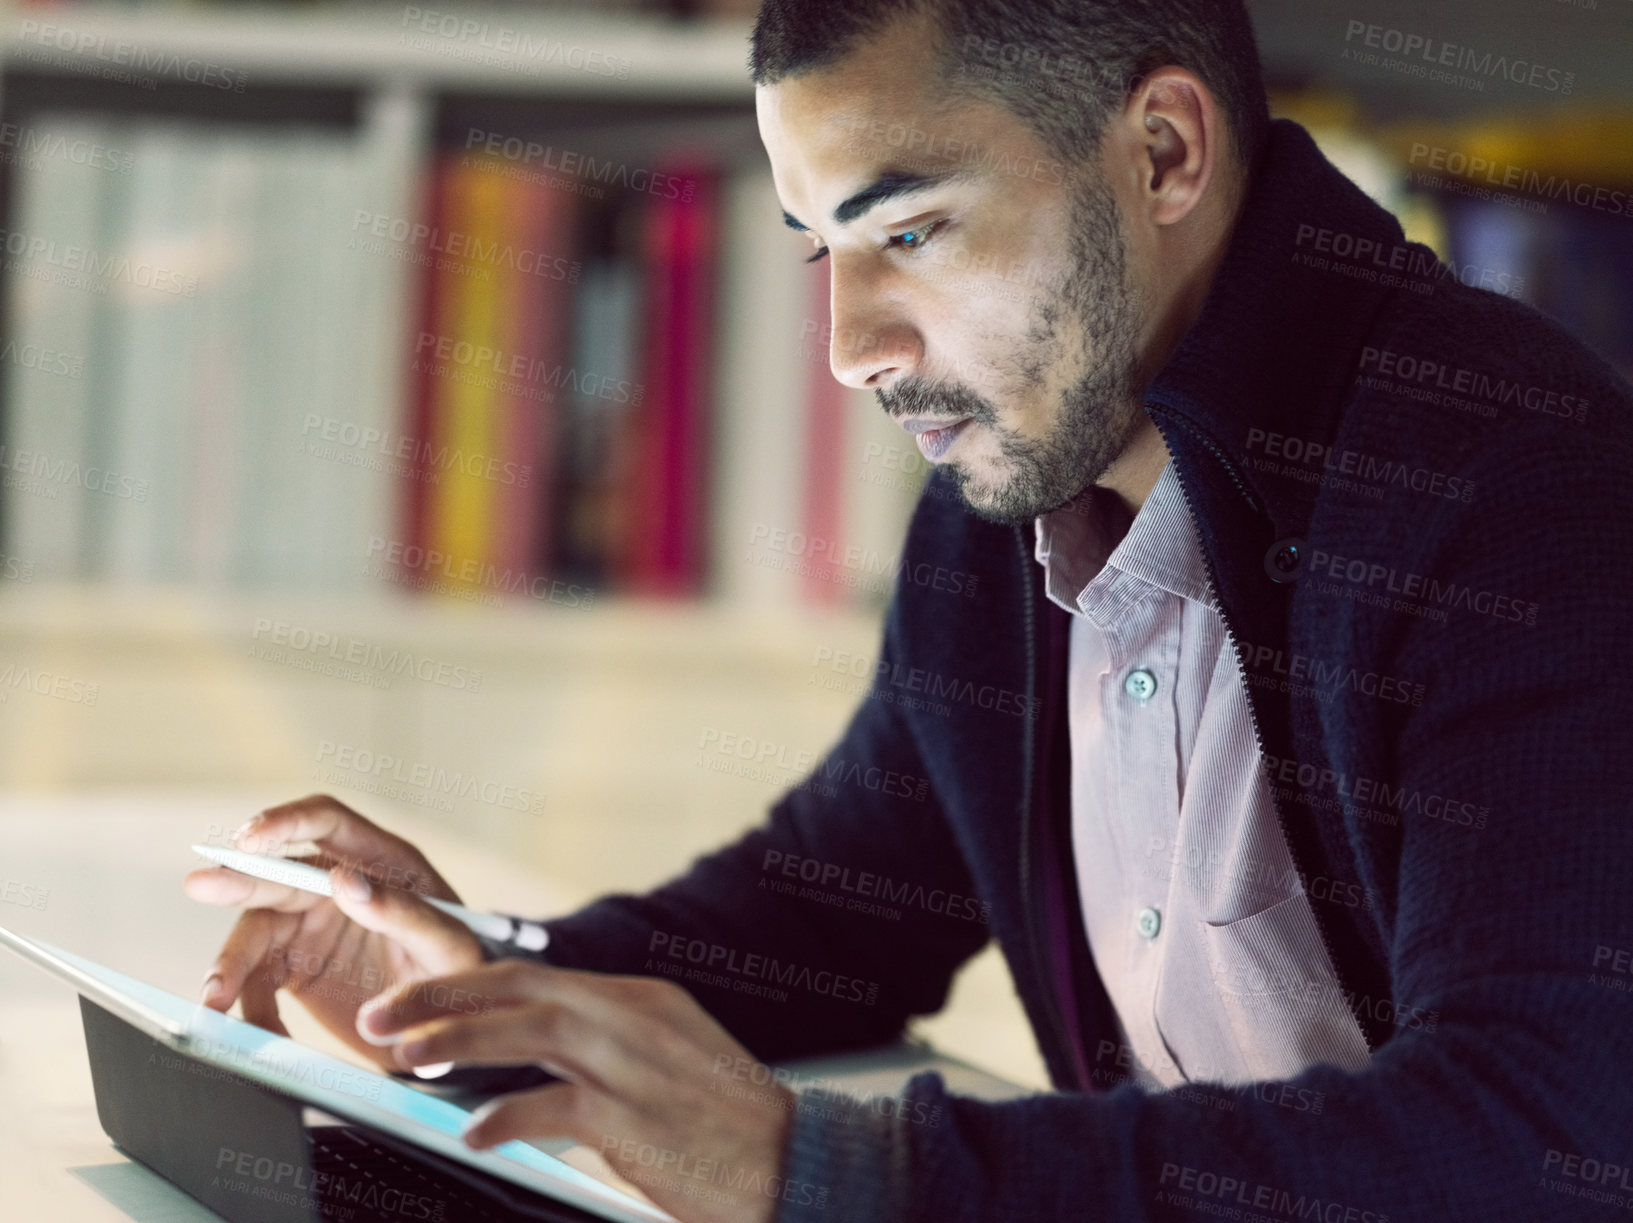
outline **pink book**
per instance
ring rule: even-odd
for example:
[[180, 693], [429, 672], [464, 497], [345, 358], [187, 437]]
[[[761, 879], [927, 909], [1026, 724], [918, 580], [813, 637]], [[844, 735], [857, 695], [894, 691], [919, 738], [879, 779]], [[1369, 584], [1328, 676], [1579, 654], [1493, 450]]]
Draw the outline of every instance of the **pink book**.
[[632, 510], [626, 522], [618, 572], [633, 593], [677, 597], [699, 593], [704, 572], [708, 427], [712, 368], [714, 275], [717, 180], [712, 170], [689, 165], [666, 167], [653, 180], [674, 182], [676, 190], [655, 195], [645, 218], [643, 250], [645, 286], [642, 375], [646, 394], [642, 412], [632, 415], [635, 437], [625, 492]]

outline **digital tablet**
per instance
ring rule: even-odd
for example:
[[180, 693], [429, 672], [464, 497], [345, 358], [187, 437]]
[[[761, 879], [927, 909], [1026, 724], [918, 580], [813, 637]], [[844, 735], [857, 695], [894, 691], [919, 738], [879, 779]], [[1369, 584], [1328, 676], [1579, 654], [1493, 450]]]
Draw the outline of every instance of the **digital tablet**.
[[676, 1223], [672, 1215], [620, 1191], [521, 1141], [511, 1141], [486, 1151], [472, 1150], [460, 1137], [470, 1111], [390, 1077], [328, 1055], [50, 945], [0, 928], [0, 944], [72, 985], [82, 996], [158, 1041], [189, 1056], [275, 1090], [323, 1112], [389, 1136], [614, 1223]]

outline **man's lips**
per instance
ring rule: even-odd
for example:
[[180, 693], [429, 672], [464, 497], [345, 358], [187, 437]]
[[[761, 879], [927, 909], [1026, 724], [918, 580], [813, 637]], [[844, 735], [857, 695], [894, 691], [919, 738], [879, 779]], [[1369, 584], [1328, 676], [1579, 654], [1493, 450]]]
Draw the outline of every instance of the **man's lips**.
[[930, 419], [926, 418], [908, 418], [899, 422], [902, 428], [911, 434], [918, 435], [935, 430], [950, 429], [967, 418]]
[[928, 461], [937, 462], [943, 457], [969, 424], [969, 417], [947, 422], [934, 422], [919, 420], [903, 422], [903, 427], [914, 434], [920, 452]]

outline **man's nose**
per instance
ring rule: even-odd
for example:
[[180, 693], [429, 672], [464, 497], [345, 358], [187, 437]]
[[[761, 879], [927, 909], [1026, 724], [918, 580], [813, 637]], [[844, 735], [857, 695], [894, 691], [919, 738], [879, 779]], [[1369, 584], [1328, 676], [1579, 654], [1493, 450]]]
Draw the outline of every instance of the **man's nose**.
[[916, 372], [924, 354], [918, 331], [902, 312], [901, 303], [891, 294], [881, 292], [876, 273], [868, 266], [857, 266], [849, 256], [837, 253], [830, 260], [830, 317], [833, 325], [830, 341], [830, 368], [837, 381], [856, 389], [887, 390], [903, 378]]

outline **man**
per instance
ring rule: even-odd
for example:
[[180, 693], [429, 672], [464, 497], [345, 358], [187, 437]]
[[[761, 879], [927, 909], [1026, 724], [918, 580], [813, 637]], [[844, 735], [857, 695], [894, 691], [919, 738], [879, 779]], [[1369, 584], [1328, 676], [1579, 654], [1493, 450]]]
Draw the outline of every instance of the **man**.
[[[768, 0], [753, 36], [760, 127], [787, 217], [831, 264], [836, 377], [870, 388], [939, 466], [910, 526], [905, 559], [966, 576], [977, 597], [904, 579], [891, 608], [874, 690], [813, 780], [782, 797], [766, 824], [646, 897], [612, 896], [550, 924], [549, 964], [497, 956], [414, 895], [453, 895], [416, 851], [323, 796], [269, 811], [245, 835], [266, 845], [315, 838], [332, 861], [390, 867], [414, 885], [380, 888], [342, 864], [334, 903], [210, 870], [188, 880], [195, 897], [247, 908], [206, 986], [206, 1000], [274, 1028], [279, 983], [381, 1065], [537, 1063], [566, 1080], [496, 1100], [478, 1119], [474, 1141], [569, 1133], [641, 1179], [643, 1148], [695, 1171], [640, 1182], [682, 1220], [1451, 1220], [1589, 1219], [1633, 1160], [1633, 1014], [1614, 966], [1633, 946], [1626, 863], [1633, 861], [1633, 758], [1617, 730], [1632, 701], [1629, 387], [1552, 323], [1511, 300], [1463, 285], [1321, 157], [1301, 128], [1267, 119], [1248, 18], [1235, 0], [1043, 0], [1037, 4]], [[955, 1097], [926, 1074], [889, 1110], [823, 1093], [729, 1091], [733, 1067], [883, 1041], [944, 1002], [953, 973], [992, 936], [1005, 952], [1057, 1092], [999, 1104]], [[389, 990], [331, 988], [326, 966], [369, 964]], [[477, 1015], [443, 1004], [428, 979], [485, 1000]], [[826, 904], [789, 880], [898, 906]], [[905, 701], [931, 684], [944, 701]]]

